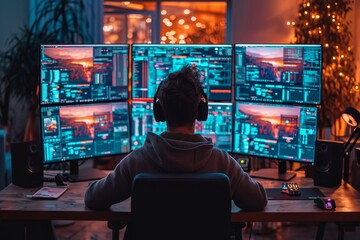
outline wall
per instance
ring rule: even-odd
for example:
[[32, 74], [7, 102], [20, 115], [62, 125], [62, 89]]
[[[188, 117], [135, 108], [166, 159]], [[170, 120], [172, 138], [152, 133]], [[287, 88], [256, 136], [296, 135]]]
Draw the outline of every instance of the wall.
[[0, 37], [0, 51], [6, 50], [7, 46], [7, 41], [10, 37], [12, 35], [19, 32], [19, 28], [28, 22], [28, 5], [29, 7], [28, 1], [20, 0], [12, 0], [10, 1], [2, 1], [0, 4], [0, 30], [1, 28]]
[[[1, 28], [0, 37], [0, 51], [5, 51], [9, 45], [9, 39], [14, 35], [20, 32], [20, 28], [24, 26], [28, 23], [28, 12], [29, 5], [28, 1], [20, 0], [12, 0], [10, 1], [2, 1], [0, 4], [0, 30]], [[6, 134], [10, 139], [11, 142], [25, 130], [26, 122], [28, 115], [28, 103], [20, 102], [13, 98], [11, 99], [10, 108], [15, 110], [9, 113], [10, 121], [12, 126], [11, 131]]]
[[295, 20], [298, 12], [298, 0], [287, 1], [279, 0], [249, 0], [241, 1], [233, 0], [232, 17], [233, 15], [232, 24], [232, 42], [235, 43], [239, 42], [242, 43], [289, 43], [293, 36], [293, 28], [286, 25], [287, 21]]

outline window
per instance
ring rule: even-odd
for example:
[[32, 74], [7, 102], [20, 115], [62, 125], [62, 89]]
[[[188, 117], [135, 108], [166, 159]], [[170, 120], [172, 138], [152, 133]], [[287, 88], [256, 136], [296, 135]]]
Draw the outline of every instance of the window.
[[226, 29], [227, 21], [230, 21], [229, 11], [230, 5], [229, 0], [223, 1], [163, 1], [159, 0], [145, 1], [114, 1], [106, 0], [104, 3], [104, 23], [103, 30], [105, 43], [202, 43], [209, 43], [218, 44], [225, 43], [231, 39], [227, 34]]

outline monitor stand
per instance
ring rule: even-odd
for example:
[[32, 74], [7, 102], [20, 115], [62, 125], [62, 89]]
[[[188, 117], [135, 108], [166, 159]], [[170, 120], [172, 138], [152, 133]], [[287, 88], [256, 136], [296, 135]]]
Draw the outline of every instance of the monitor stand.
[[278, 169], [270, 168], [259, 169], [259, 170], [251, 172], [250, 175], [251, 177], [267, 179], [283, 181], [288, 181], [295, 177], [296, 175], [296, 173], [288, 172], [286, 170], [286, 161], [280, 161], [278, 167]]
[[79, 170], [79, 166], [77, 161], [72, 161], [74, 162], [70, 162], [70, 173], [68, 178], [70, 182], [73, 182], [88, 181], [100, 179], [106, 176], [106, 172], [105, 174], [103, 171], [96, 168], [90, 167], [85, 167], [80, 169], [80, 172]]

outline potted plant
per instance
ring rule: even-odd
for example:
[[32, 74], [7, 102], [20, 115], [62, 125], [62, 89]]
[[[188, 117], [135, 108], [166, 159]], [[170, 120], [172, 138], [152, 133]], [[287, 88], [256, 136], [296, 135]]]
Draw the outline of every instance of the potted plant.
[[[5, 51], [0, 53], [0, 125], [8, 129], [13, 135], [14, 141], [21, 140], [30, 140], [34, 139], [34, 125], [38, 109], [38, 105], [40, 74], [40, 48], [41, 44], [60, 44], [83, 43], [88, 43], [92, 42], [91, 37], [88, 32], [88, 22], [84, 16], [85, 4], [83, 0], [42, 0], [39, 4], [36, 19], [32, 25], [22, 27], [20, 33], [9, 38], [9, 48]], [[26, 128], [21, 132], [12, 130], [12, 122], [18, 111], [23, 111], [18, 107], [28, 103], [29, 115]], [[14, 102], [18, 104], [12, 107]]]

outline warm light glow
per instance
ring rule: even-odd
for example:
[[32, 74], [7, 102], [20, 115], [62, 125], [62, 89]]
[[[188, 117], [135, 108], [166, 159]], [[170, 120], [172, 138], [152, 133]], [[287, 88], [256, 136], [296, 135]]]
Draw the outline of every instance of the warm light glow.
[[191, 19], [191, 21], [196, 21], [198, 19], [194, 16], [192, 16]]
[[152, 19], [151, 18], [147, 18], [145, 21], [147, 22], [145, 23], [151, 23], [152, 21]]
[[290, 25], [290, 21], [289, 22], [288, 20], [287, 25]]
[[295, 26], [295, 22], [292, 22], [292, 25]]
[[327, 43], [326, 42], [325, 47], [329, 47], [329, 44]]
[[184, 14], [188, 15], [189, 13], [190, 15], [190, 10], [189, 9], [185, 9], [184, 12]]
[[161, 15], [166, 15], [167, 13], [167, 11], [166, 10], [162, 10], [161, 13]]
[[188, 24], [185, 24], [184, 27], [184, 29], [188, 30], [190, 27]]
[[167, 37], [166, 36], [162, 36], [161, 39], [162, 41], [166, 41], [167, 39]]
[[330, 9], [330, 5], [327, 5], [327, 8]]
[[178, 23], [181, 25], [185, 23], [185, 20], [183, 19], [179, 19]]
[[113, 26], [111, 25], [104, 25], [103, 28], [104, 33], [105, 32], [109, 32], [113, 30]]
[[199, 22], [197, 22], [196, 25], [196, 27], [201, 27], [203, 25]]

